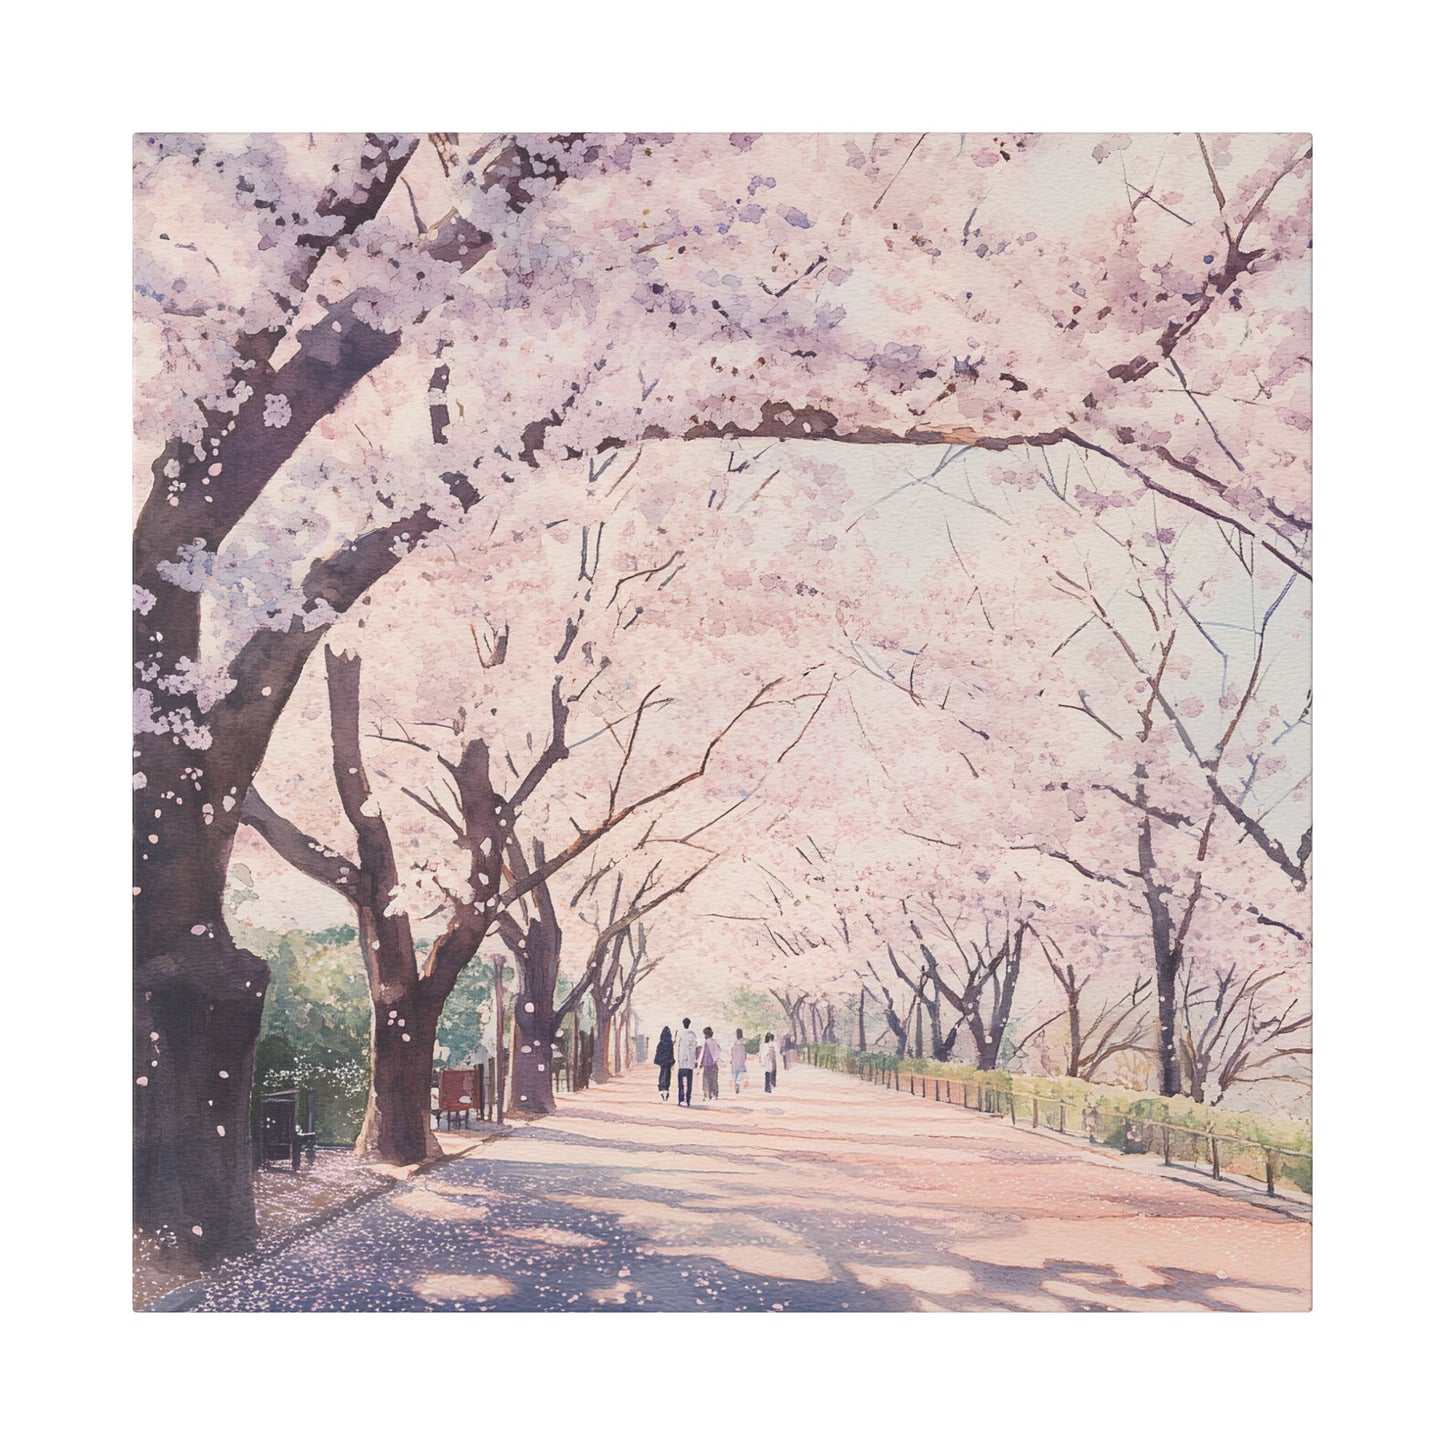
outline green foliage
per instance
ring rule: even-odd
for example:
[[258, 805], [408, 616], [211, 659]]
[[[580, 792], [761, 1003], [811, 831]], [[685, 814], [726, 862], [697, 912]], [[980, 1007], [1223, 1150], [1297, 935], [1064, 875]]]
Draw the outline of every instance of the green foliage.
[[1015, 1057], [1018, 1051], [1016, 1043], [1017, 1037], [1017, 1021], [1011, 1017], [1006, 1023], [1002, 1033], [996, 1058], [1000, 1067], [1006, 1069]]
[[1302, 1159], [1283, 1157], [1279, 1158], [1278, 1173], [1280, 1178], [1306, 1194], [1312, 1194], [1312, 1154]]
[[[954, 1079], [995, 1091], [1005, 1109], [1011, 1099], [1020, 1119], [1030, 1116], [1035, 1097], [1039, 1100], [1043, 1127], [1054, 1127], [1059, 1119], [1057, 1105], [1063, 1103], [1073, 1121], [1081, 1120], [1085, 1108], [1097, 1110], [1096, 1139], [1126, 1153], [1160, 1152], [1160, 1142], [1153, 1131], [1165, 1123], [1171, 1126], [1171, 1158], [1207, 1162], [1211, 1142], [1194, 1134], [1225, 1136], [1245, 1143], [1219, 1142], [1221, 1169], [1263, 1178], [1264, 1149], [1312, 1153], [1311, 1125], [1294, 1120], [1199, 1105], [1184, 1097], [1166, 1098], [1072, 1078], [1017, 1075], [1002, 1070], [984, 1071], [970, 1065], [900, 1058], [891, 1052], [858, 1052], [840, 1044], [815, 1047], [813, 1054], [818, 1066], [841, 1071], [851, 1061], [885, 1073]], [[1278, 1178], [1306, 1193], [1312, 1192], [1312, 1160], [1278, 1155]]]
[[313, 934], [296, 931], [281, 936], [248, 929], [242, 944], [265, 957], [273, 973], [264, 1006], [256, 1061], [254, 1095], [294, 1087], [315, 1089], [317, 1134], [322, 1143], [352, 1143], [360, 1131], [369, 1087], [370, 997], [354, 928], [344, 926]]
[[[233, 919], [231, 931], [239, 944], [267, 960], [273, 975], [264, 1006], [256, 1060], [253, 1105], [262, 1093], [295, 1087], [316, 1089], [317, 1138], [321, 1143], [352, 1144], [361, 1130], [370, 1084], [371, 1001], [355, 927], [344, 925], [314, 933], [295, 931], [283, 935], [249, 927]], [[464, 970], [440, 1017], [437, 1038], [439, 1063], [463, 1058], [478, 1046], [477, 1005], [492, 998], [490, 959], [477, 959]], [[515, 970], [507, 964], [503, 976], [508, 984], [515, 979]], [[430, 945], [423, 939], [415, 945], [420, 956]]]
[[[438, 1066], [456, 1066], [483, 1041], [490, 1052], [495, 1052], [495, 1014], [489, 1012], [485, 1040], [479, 1031], [477, 1009], [480, 1004], [490, 1005], [493, 999], [492, 966], [490, 958], [478, 956], [465, 967], [443, 1009], [439, 1020], [436, 1040]], [[503, 968], [504, 989], [514, 977], [516, 971], [510, 964]], [[418, 953], [426, 947], [418, 943]]]
[[784, 1014], [773, 998], [764, 991], [739, 986], [734, 988], [729, 998], [729, 1029], [743, 1027], [746, 1039], [756, 1036], [760, 1042], [763, 1033], [770, 1031], [780, 1033]]

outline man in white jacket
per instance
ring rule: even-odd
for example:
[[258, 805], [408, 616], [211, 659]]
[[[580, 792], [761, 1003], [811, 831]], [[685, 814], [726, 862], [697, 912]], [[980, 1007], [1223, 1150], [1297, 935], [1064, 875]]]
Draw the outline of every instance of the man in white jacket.
[[676, 1041], [678, 1106], [690, 1106], [693, 1078], [698, 1056], [698, 1042], [696, 1034], [691, 1030], [689, 1017], [684, 1019]]
[[767, 1032], [760, 1047], [760, 1061], [764, 1079], [764, 1089], [767, 1094], [773, 1092], [777, 1079], [778, 1056], [773, 1033]]

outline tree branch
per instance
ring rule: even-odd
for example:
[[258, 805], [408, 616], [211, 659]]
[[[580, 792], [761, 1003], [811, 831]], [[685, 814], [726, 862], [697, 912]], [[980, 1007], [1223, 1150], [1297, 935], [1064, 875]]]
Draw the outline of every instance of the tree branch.
[[258, 833], [282, 859], [302, 874], [338, 892], [354, 907], [358, 902], [356, 880], [360, 870], [357, 864], [304, 832], [272, 809], [253, 786], [247, 793], [242, 810], [242, 822]]

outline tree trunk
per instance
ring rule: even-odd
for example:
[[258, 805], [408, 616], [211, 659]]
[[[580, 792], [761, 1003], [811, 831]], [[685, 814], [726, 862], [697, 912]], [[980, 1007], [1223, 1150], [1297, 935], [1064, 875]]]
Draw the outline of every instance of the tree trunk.
[[1182, 1091], [1181, 1069], [1176, 1040], [1177, 976], [1183, 937], [1172, 916], [1162, 889], [1156, 880], [1150, 817], [1146, 809], [1147, 799], [1142, 779], [1147, 775], [1141, 765], [1137, 770], [1136, 803], [1141, 811], [1138, 839], [1138, 858], [1150, 920], [1155, 969], [1158, 1034], [1158, 1057], [1161, 1076], [1160, 1095], [1173, 1098]]
[[975, 1015], [970, 1021], [971, 1031], [974, 1038], [977, 1068], [981, 1070], [993, 1070], [996, 1066], [998, 1050], [998, 1041], [996, 1037], [991, 1037], [980, 1019]]
[[551, 1070], [552, 1048], [558, 1029], [555, 996], [560, 965], [561, 933], [544, 886], [535, 893], [544, 915], [533, 918], [524, 933], [504, 926], [503, 937], [513, 951], [517, 966], [513, 1012], [514, 1026], [511, 1113], [534, 1117], [556, 1112]]
[[1002, 1027], [996, 1021], [986, 1028], [976, 1019], [977, 1026], [973, 1029], [976, 1051], [978, 1056], [977, 1065], [980, 1070], [993, 1070], [997, 1068], [1002, 1041]]
[[[423, 535], [442, 526], [442, 517], [425, 505], [313, 559], [303, 584], [306, 611], [281, 632], [262, 627], [228, 664], [235, 688], [206, 711], [194, 686], [154, 699], [169, 723], [143, 725], [134, 737], [134, 1081], [133, 1190], [136, 1226], [150, 1233], [171, 1233], [192, 1253], [207, 1259], [252, 1247], [256, 1234], [248, 1117], [254, 1058], [269, 970], [257, 957], [234, 946], [224, 920], [226, 870], [242, 803], [263, 760], [272, 731], [330, 617], [344, 612]], [[202, 659], [201, 594], [162, 575], [160, 567], [196, 538], [214, 552], [319, 420], [334, 410], [357, 383], [399, 349], [402, 335], [371, 328], [344, 302], [311, 328], [293, 333], [297, 353], [278, 370], [270, 362], [286, 330], [239, 331], [234, 339], [253, 386], [251, 397], [223, 427], [209, 411], [206, 420], [218, 433], [207, 455], [174, 438], [152, 465], [154, 483], [137, 520], [133, 540], [134, 580], [146, 599], [133, 613], [134, 659], [141, 682], [160, 680], [186, 659]], [[327, 195], [322, 211], [341, 222], [337, 235], [349, 234], [379, 213], [418, 141], [384, 142], [385, 160], [341, 197]], [[438, 233], [439, 256], [465, 239], [453, 261], [465, 272], [492, 251], [492, 240], [459, 217]], [[291, 425], [271, 428], [260, 403], [269, 385], [290, 397]], [[532, 168], [527, 152], [508, 145], [495, 176], [504, 185]], [[305, 246], [289, 276], [298, 293], [305, 290], [323, 250]], [[443, 478], [464, 511], [481, 498], [463, 474]], [[206, 485], [224, 466], [225, 484]], [[438, 429], [438, 406], [431, 406], [434, 440]]]
[[441, 1150], [431, 1128], [430, 1095], [436, 1033], [442, 1005], [431, 998], [420, 979], [415, 988], [404, 992], [384, 991], [381, 1000], [373, 1002], [372, 1048], [372, 1078], [366, 1113], [356, 1145], [356, 1154], [375, 1156], [390, 1164], [409, 1165], [440, 1156]]
[[789, 1025], [789, 1029], [794, 1040], [801, 1045], [806, 1045], [808, 1041], [803, 1016], [803, 1004], [799, 1002], [785, 1010]]
[[941, 1004], [938, 990], [935, 986], [934, 997], [930, 1000], [924, 998], [923, 990], [920, 988], [920, 998], [927, 1010], [930, 1030], [930, 1056], [934, 1061], [946, 1062], [950, 1056], [953, 1040], [956, 1036], [956, 1029], [952, 1034], [945, 1036], [941, 1023]]
[[1080, 1007], [1081, 988], [1075, 982], [1073, 968], [1070, 964], [1067, 987], [1069, 1042], [1069, 1060], [1066, 1072], [1069, 1077], [1078, 1077], [1082, 1061], [1082, 1025]]
[[899, 1017], [893, 1004], [891, 995], [884, 989], [885, 999], [884, 1013], [886, 1024], [894, 1036], [896, 1053], [899, 1059], [905, 1058], [907, 1054], [908, 1019]]
[[[1004, 1035], [1009, 1022], [1021, 965], [1022, 941], [1027, 925], [1020, 923], [1010, 940], [1006, 934], [1004, 945], [986, 965], [980, 952], [978, 969], [970, 969], [969, 980], [962, 994], [948, 993], [949, 1001], [963, 1010], [965, 1021], [974, 1042], [978, 1068], [989, 1071], [997, 1068]], [[993, 995], [986, 1021], [984, 1016], [983, 995], [986, 984], [992, 987]]]
[[866, 997], [866, 989], [860, 989], [858, 1009], [859, 1033], [859, 1052], [868, 1052], [864, 1006]]
[[519, 995], [514, 1021], [512, 1054], [510, 1110], [513, 1115], [537, 1117], [555, 1112], [556, 1108], [551, 1069], [553, 1036], [555, 1032], [555, 1020], [550, 1009], [525, 1016], [521, 1009], [522, 996]]
[[134, 1085], [133, 1181], [135, 1224], [149, 1234], [172, 1236], [185, 1251], [205, 1261], [249, 1250], [256, 1242], [249, 1112], [255, 1050], [269, 972], [262, 960], [234, 946], [218, 918], [211, 935], [179, 940], [165, 953], [138, 956], [133, 1011]]
[[1159, 1039], [1158, 1052], [1161, 1075], [1160, 1094], [1166, 1097], [1176, 1096], [1183, 1091], [1182, 1074], [1176, 1039], [1177, 964], [1172, 951], [1167, 945], [1161, 950], [1156, 936], [1156, 986]]
[[138, 778], [146, 780], [134, 790], [133, 1173], [134, 1223], [148, 1233], [173, 1238], [188, 1253], [205, 1261], [253, 1248], [256, 1239], [250, 1130], [250, 1100], [255, 1052], [269, 970], [262, 960], [235, 945], [226, 926], [224, 900], [226, 868], [240, 810], [223, 808], [219, 792], [224, 770], [200, 771], [208, 756], [162, 736], [141, 734], [136, 740]]
[[1001, 1031], [996, 1025], [996, 1009], [988, 1021], [984, 1020], [979, 1001], [976, 1001], [973, 1011], [967, 1019], [975, 1047], [977, 1067], [981, 1070], [992, 1070], [996, 1068], [1001, 1045]]
[[611, 1070], [608, 1063], [614, 1025], [614, 1018], [594, 996], [594, 1005], [597, 1019], [593, 1054], [590, 1072], [591, 1083], [604, 1084], [611, 1078]]

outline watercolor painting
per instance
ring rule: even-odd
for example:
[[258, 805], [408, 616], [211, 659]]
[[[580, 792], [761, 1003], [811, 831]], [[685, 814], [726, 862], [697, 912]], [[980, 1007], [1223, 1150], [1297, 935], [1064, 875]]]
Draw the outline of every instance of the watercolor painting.
[[139, 134], [134, 137], [133, 1308], [144, 1311], [1294, 1312], [1311, 1309], [1311, 150], [1304, 133]]

